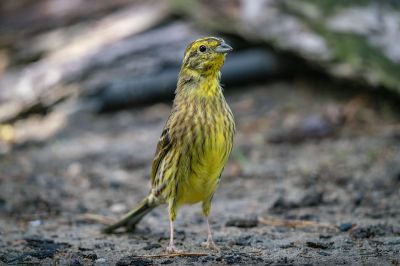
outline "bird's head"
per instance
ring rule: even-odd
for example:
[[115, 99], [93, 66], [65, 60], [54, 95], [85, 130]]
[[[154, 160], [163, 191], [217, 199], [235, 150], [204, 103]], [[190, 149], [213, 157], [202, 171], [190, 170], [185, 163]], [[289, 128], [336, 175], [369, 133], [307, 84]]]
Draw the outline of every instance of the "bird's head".
[[181, 71], [186, 73], [198, 76], [207, 77], [212, 76], [218, 74], [224, 62], [226, 54], [231, 51], [232, 51], [232, 47], [225, 43], [223, 39], [214, 37], [205, 37], [197, 40], [189, 44], [186, 48]]

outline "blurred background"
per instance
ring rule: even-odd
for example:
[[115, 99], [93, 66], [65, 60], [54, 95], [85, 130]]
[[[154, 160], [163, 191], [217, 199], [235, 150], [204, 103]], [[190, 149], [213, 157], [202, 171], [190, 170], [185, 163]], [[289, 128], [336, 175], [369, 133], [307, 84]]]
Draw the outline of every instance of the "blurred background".
[[[130, 210], [149, 190], [149, 171], [159, 136], [170, 110], [184, 49], [192, 40], [209, 35], [221, 37], [234, 48], [221, 72], [224, 92], [236, 118], [237, 132], [234, 149], [215, 197], [211, 219], [217, 244], [223, 247], [221, 254], [206, 257], [180, 258], [182, 264], [249, 263], [255, 264], [336, 263], [399, 264], [400, 184], [400, 2], [396, 0], [355, 0], [351, 1], [285, 0], [171, 0], [167, 1], [121, 0], [19, 0], [0, 2], [0, 260], [4, 263], [49, 263], [55, 260], [65, 264], [102, 264], [145, 265], [174, 262], [164, 258], [142, 259], [131, 255], [162, 253], [168, 239], [168, 222], [166, 210], [160, 207], [145, 218], [135, 234], [103, 235], [99, 233], [100, 227]], [[206, 236], [205, 226], [198, 206], [182, 208], [177, 223], [177, 242], [187, 250], [205, 252], [198, 245]]]

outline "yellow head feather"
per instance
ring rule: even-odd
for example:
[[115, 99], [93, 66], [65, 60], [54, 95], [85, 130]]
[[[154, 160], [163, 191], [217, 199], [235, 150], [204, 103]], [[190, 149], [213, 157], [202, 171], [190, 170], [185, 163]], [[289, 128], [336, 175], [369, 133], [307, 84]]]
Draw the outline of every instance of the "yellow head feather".
[[[177, 86], [177, 93], [182, 90], [182, 87], [192, 87], [204, 81], [207, 83], [218, 83], [221, 68], [224, 63], [226, 54], [232, 50], [232, 47], [226, 44], [223, 39], [214, 37], [205, 37], [197, 40], [189, 44], [186, 48]], [[205, 90], [210, 89], [211, 86], [204, 85], [206, 86], [200, 86]]]

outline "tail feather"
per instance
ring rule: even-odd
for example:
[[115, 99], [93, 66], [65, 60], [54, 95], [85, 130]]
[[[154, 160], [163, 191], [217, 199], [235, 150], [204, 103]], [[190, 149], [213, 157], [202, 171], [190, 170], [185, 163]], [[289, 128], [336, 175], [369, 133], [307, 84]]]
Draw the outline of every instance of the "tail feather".
[[103, 233], [111, 233], [117, 229], [121, 227], [125, 227], [130, 230], [133, 230], [138, 222], [147, 214], [153, 209], [157, 206], [157, 205], [151, 202], [149, 202], [148, 198], [145, 198], [137, 207], [128, 213], [118, 221], [115, 223], [107, 227], [102, 230]]

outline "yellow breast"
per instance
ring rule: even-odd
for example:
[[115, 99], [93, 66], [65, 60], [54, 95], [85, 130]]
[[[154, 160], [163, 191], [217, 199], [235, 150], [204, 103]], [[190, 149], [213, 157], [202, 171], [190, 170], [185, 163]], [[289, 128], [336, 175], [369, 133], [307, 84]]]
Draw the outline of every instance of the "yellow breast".
[[181, 192], [178, 198], [178, 204], [192, 204], [208, 200], [212, 196], [218, 185], [219, 181], [220, 175], [228, 158], [232, 145], [231, 136], [225, 132], [226, 128], [224, 128], [223, 118], [221, 115], [213, 125], [209, 126], [206, 131], [207, 135], [205, 141], [199, 140], [194, 141], [194, 144], [191, 150], [191, 159], [192, 157], [190, 176], [185, 178], [180, 190]]

